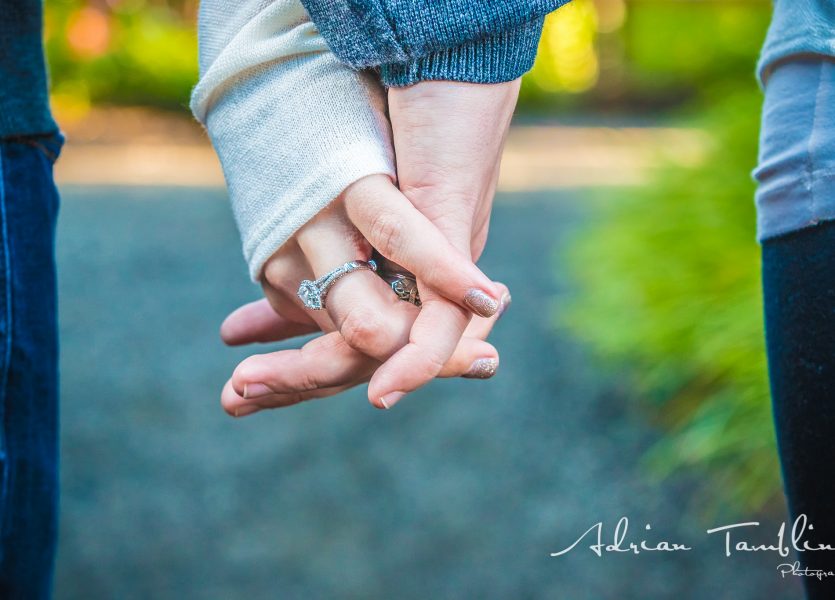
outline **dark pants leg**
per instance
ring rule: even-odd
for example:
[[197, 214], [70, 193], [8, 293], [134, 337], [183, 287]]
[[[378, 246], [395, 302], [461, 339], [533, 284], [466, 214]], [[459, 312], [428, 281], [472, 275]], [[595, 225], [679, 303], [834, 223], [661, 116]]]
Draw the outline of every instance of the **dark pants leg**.
[[[811, 545], [828, 544], [835, 546], [835, 222], [829, 222], [764, 242], [762, 257], [768, 356], [774, 414], [786, 493], [792, 518], [805, 513], [815, 528], [804, 536]], [[835, 551], [798, 553], [802, 566], [835, 573]], [[820, 580], [804, 576], [809, 599], [835, 599], [835, 576]]]
[[[835, 546], [835, 321], [835, 129], [835, 62], [825, 57], [799, 56], [774, 68], [766, 86], [760, 142], [759, 164], [756, 170], [759, 235], [766, 238], [762, 246], [763, 276], [768, 358], [774, 416], [786, 494], [792, 519], [805, 514], [814, 527], [804, 535], [810, 545], [828, 544]], [[835, 551], [804, 552], [797, 555], [803, 567], [835, 573]], [[809, 598], [835, 598], [835, 575], [821, 579], [804, 577]]]
[[58, 206], [58, 196], [52, 180], [52, 163], [60, 149], [61, 140], [57, 136], [0, 141], [0, 425], [0, 562], [0, 598], [38, 599], [50, 597], [57, 527], [57, 333], [54, 235]]

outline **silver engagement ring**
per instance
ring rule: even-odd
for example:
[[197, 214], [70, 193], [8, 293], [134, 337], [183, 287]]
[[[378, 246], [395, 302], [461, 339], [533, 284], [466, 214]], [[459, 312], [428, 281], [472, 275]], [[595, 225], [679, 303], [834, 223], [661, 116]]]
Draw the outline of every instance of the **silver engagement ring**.
[[334, 269], [328, 273], [314, 281], [308, 280], [303, 280], [300, 285], [297, 294], [300, 299], [306, 308], [313, 310], [325, 310], [326, 297], [331, 286], [338, 280], [348, 274], [360, 270], [366, 270], [377, 271], [377, 263], [373, 260], [368, 261], [354, 260]]

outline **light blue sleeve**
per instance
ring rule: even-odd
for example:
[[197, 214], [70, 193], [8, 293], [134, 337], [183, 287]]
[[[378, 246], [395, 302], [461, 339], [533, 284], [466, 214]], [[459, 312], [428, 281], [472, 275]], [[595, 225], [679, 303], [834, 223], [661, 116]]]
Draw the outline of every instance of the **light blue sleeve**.
[[835, 57], [835, 0], [775, 0], [772, 22], [768, 32], [758, 65], [757, 70], [760, 81], [765, 83], [773, 67], [778, 63], [793, 55], [814, 54]]
[[758, 166], [753, 173], [758, 185], [756, 196], [758, 227], [758, 238], [762, 241], [835, 219], [835, 61], [817, 57], [805, 57], [783, 62], [773, 69], [766, 88], [762, 117]]

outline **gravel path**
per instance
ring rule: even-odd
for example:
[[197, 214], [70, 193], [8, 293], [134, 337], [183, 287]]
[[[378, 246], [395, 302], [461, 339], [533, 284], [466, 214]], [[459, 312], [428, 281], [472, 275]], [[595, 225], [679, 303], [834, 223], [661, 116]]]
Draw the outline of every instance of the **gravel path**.
[[[495, 211], [491, 245], [481, 265], [512, 288], [515, 302], [494, 335], [504, 359], [493, 382], [449, 381], [434, 383], [386, 413], [370, 408], [362, 391], [236, 422], [220, 411], [217, 392], [244, 351], [223, 348], [215, 332], [225, 313], [258, 293], [246, 278], [232, 219], [221, 191], [197, 189], [66, 187], [59, 241], [63, 335], [63, 515], [56, 589], [58, 599], [339, 599], [530, 598], [705, 599], [800, 598], [796, 580], [781, 580], [774, 567], [783, 560], [767, 552], [724, 558], [722, 541], [703, 532], [717, 522], [687, 510], [687, 495], [699, 481], [653, 481], [636, 462], [655, 436], [617, 373], [602, 373], [592, 366], [582, 348], [554, 328], [553, 311], [538, 302], [543, 298], [559, 300], [567, 288], [559, 273], [559, 245], [580, 217], [575, 193], [503, 196]], [[648, 521], [663, 539], [695, 545], [689, 553], [594, 556], [586, 547], [554, 559], [548, 553], [566, 547], [594, 522], [605, 520], [609, 532], [620, 515], [629, 515], [636, 538]]]

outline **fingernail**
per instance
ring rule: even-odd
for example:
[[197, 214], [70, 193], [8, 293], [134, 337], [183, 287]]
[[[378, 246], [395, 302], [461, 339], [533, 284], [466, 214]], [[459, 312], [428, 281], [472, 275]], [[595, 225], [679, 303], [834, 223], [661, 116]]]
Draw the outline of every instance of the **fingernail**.
[[245, 384], [243, 397], [246, 399], [250, 399], [272, 394], [274, 393], [272, 389], [264, 384], [258, 383], [253, 383], [249, 384]]
[[492, 358], [481, 358], [474, 361], [468, 371], [461, 376], [465, 378], [488, 379], [492, 377], [496, 373], [499, 363], [498, 359]]
[[395, 391], [397, 392], [392, 392], [381, 397], [380, 398], [380, 402], [385, 409], [389, 409], [401, 399], [406, 393]]
[[499, 308], [497, 318], [500, 318], [504, 313], [510, 306], [512, 302], [512, 298], [509, 292], [506, 292], [503, 296], [501, 300]]
[[476, 288], [471, 288], [466, 293], [464, 299], [464, 303], [474, 312], [480, 316], [485, 317], [491, 317], [497, 312], [499, 305], [497, 301], [481, 290]]
[[256, 405], [244, 405], [236, 407], [232, 410], [232, 416], [235, 418], [244, 417], [255, 413], [262, 409]]

